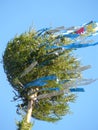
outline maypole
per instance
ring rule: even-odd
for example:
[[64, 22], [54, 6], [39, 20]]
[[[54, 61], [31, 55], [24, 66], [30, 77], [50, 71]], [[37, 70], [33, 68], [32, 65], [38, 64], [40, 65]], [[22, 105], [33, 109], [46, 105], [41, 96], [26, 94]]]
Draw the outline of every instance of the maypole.
[[14, 38], [13, 40], [9, 41], [5, 50], [3, 57], [3, 63], [5, 72], [7, 76], [8, 80], [14, 89], [15, 96], [13, 101], [20, 100], [22, 101], [17, 106], [17, 110], [21, 115], [20, 110], [26, 113], [22, 121], [18, 123], [18, 130], [30, 130], [32, 126], [31, 117], [36, 118], [34, 119], [42, 120], [50, 122], [54, 122], [60, 120], [62, 116], [66, 115], [69, 111], [69, 102], [73, 102], [75, 99], [75, 92], [85, 92], [84, 88], [78, 86], [84, 86], [96, 81], [98, 79], [87, 79], [82, 77], [82, 71], [83, 71], [88, 69], [92, 67], [90, 65], [82, 66], [79, 59], [76, 57], [74, 55], [75, 50], [82, 48], [98, 45], [98, 42], [90, 40], [90, 38], [98, 33], [98, 23], [94, 21], [76, 27], [75, 26], [67, 28], [63, 27], [58, 27], [54, 29], [50, 27], [41, 29], [37, 31], [33, 30], [30, 31]]

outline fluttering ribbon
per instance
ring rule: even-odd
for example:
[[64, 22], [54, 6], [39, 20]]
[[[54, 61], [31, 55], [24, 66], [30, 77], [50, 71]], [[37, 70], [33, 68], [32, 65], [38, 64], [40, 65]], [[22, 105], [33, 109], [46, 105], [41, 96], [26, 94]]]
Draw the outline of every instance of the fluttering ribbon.
[[67, 45], [58, 46], [54, 45], [49, 47], [48, 49], [47, 47], [47, 50], [50, 49], [48, 50], [52, 49], [56, 49], [61, 48], [63, 50], [67, 50], [74, 49], [87, 47], [92, 46], [98, 45], [98, 42], [94, 42], [96, 43], [88, 43], [84, 44], [78, 43], [74, 43]]
[[84, 92], [84, 88], [70, 88], [70, 91], [73, 92]]
[[56, 80], [56, 76], [54, 75], [48, 75], [50, 76], [45, 76], [37, 79], [28, 83], [25, 85], [24, 86], [25, 88], [30, 87], [37, 86], [41, 87], [39, 86], [45, 86], [47, 83], [47, 81], [52, 80]]
[[98, 33], [98, 23], [93, 21], [90, 22], [77, 27], [73, 26], [75, 27], [65, 28], [64, 26], [58, 27], [54, 29], [48, 28], [44, 28], [38, 31], [37, 32], [37, 36], [39, 36], [39, 32], [40, 32], [40, 36], [43, 36], [45, 34], [51, 34], [51, 33], [55, 36], [53, 37], [58, 36], [60, 39], [61, 35], [63, 37], [68, 37], [72, 39], [77, 38], [79, 36], [85, 36], [86, 34], [86, 37], [91, 36], [94, 34], [94, 35]]
[[36, 62], [32, 62], [23, 72], [20, 77], [22, 77], [29, 73], [38, 63], [35, 61]]
[[87, 85], [96, 81], [97, 80], [98, 80], [98, 79], [94, 79], [96, 80], [92, 79], [77, 79], [77, 80], [73, 85], [73, 81], [72, 83], [71, 81], [66, 83], [66, 84], [63, 85], [63, 90], [59, 90], [59, 92], [56, 91], [49, 93], [38, 95], [37, 99], [40, 99], [38, 100], [46, 98], [50, 98], [54, 96], [57, 96], [63, 94], [68, 94], [70, 92], [84, 92], [84, 89], [82, 88], [77, 88], [77, 86], [80, 86]]

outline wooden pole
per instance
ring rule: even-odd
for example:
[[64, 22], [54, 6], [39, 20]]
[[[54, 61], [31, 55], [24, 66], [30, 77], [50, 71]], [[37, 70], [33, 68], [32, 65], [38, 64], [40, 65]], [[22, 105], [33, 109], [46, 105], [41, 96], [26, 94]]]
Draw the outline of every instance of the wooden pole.
[[[37, 93], [33, 93], [35, 94], [30, 95], [29, 99], [30, 98], [28, 101], [28, 105], [27, 114], [27, 123], [30, 123], [31, 118], [33, 109], [34, 102], [37, 98]], [[35, 92], [39, 89], [37, 87], [35, 90], [32, 91]]]
[[30, 123], [32, 114], [33, 106], [34, 101], [33, 100], [29, 100], [28, 103], [28, 104], [27, 117], [27, 123]]

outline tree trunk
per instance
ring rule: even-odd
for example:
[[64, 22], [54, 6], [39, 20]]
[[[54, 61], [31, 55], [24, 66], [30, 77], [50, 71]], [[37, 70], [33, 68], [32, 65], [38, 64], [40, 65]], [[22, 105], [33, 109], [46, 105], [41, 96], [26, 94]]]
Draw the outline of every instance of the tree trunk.
[[28, 105], [27, 116], [27, 123], [30, 123], [31, 117], [32, 116], [33, 104], [34, 101], [32, 99], [28, 101]]
[[[33, 93], [35, 94], [30, 95], [29, 99], [30, 98], [28, 101], [28, 105], [27, 116], [27, 123], [30, 123], [31, 118], [32, 114], [32, 113], [34, 102], [37, 98], [37, 93]], [[32, 91], [34, 92], [40, 90], [37, 88], [34, 90]]]

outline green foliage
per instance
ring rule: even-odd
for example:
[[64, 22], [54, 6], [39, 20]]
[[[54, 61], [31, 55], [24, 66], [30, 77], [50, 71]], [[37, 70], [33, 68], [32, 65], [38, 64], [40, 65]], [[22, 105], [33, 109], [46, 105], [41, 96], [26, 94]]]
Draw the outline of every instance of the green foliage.
[[[70, 111], [69, 106], [67, 102], [70, 101], [68, 102], [73, 101], [67, 98], [70, 97], [68, 96], [65, 97], [64, 95], [62, 96], [57, 96], [56, 98], [56, 96], [50, 99], [45, 99], [47, 100], [43, 99], [45, 100], [40, 100], [36, 105], [35, 103], [34, 109], [32, 113], [32, 115], [34, 118], [38, 118], [37, 119], [46, 121], [51, 122], [55, 122], [63, 118], [60, 118], [65, 115], [70, 113]], [[75, 96], [71, 95], [70, 96], [74, 101], [75, 100]]]
[[[76, 60], [76, 58], [73, 53], [73, 50], [67, 50], [61, 53], [59, 56], [54, 54], [52, 50], [46, 50], [45, 48], [47, 43], [50, 43], [50, 47], [52, 44], [56, 39], [50, 34], [47, 38], [47, 34], [42, 37], [36, 37], [36, 32], [34, 31], [30, 31], [32, 32], [25, 33], [21, 35], [16, 37], [12, 40], [8, 42], [8, 44], [4, 53], [3, 59], [4, 67], [5, 72], [7, 75], [8, 80], [16, 91], [17, 91], [16, 98], [13, 99], [15, 100], [21, 97], [22, 103], [22, 104], [17, 105], [18, 109], [22, 108], [23, 111], [27, 112], [27, 107], [28, 101], [30, 97], [29, 92], [36, 88], [37, 87], [24, 89], [23, 87], [25, 84], [43, 76], [54, 74], [61, 80], [77, 79], [77, 78], [81, 77], [81, 73], [80, 72], [72, 73], [68, 73], [66, 72], [74, 70], [80, 66], [80, 62]], [[46, 121], [53, 122], [60, 120], [62, 116], [63, 116], [70, 112], [69, 108], [68, 103], [75, 100], [75, 96], [74, 95], [69, 93], [69, 94], [64, 95], [64, 94], [41, 100], [37, 101], [35, 101], [33, 108], [32, 117], [36, 118], [37, 119]], [[36, 60], [38, 64], [28, 73], [24, 76], [23, 77], [21, 76], [24, 71], [31, 63], [35, 62]], [[47, 85], [44, 86], [44, 88], [49, 88], [54, 87], [54, 88], [58, 86], [61, 89], [63, 89], [62, 86], [57, 83], [57, 81], [49, 81]], [[68, 44], [70, 43], [69, 39], [66, 38], [62, 38], [60, 44], [65, 43], [63, 44]], [[49, 91], [42, 91], [37, 93], [37, 95], [46, 94], [44, 93], [49, 93]], [[18, 123], [20, 127], [24, 126], [24, 122]], [[57, 50], [58, 49], [54, 50], [57, 51]], [[46, 55], [49, 54], [51, 55]], [[43, 88], [38, 88], [41, 89]]]
[[33, 124], [31, 123], [27, 123], [26, 118], [25, 116], [22, 120], [23, 121], [20, 121], [16, 123], [17, 127], [18, 127], [17, 130], [32, 130]]

